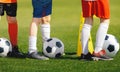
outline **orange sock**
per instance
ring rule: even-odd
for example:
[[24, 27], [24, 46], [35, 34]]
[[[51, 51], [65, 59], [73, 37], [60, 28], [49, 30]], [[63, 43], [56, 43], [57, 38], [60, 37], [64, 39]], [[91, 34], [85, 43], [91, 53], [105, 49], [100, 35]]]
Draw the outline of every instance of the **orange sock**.
[[8, 30], [11, 43], [13, 47], [17, 45], [17, 39], [18, 31], [18, 27], [17, 23], [9, 23], [8, 26]]

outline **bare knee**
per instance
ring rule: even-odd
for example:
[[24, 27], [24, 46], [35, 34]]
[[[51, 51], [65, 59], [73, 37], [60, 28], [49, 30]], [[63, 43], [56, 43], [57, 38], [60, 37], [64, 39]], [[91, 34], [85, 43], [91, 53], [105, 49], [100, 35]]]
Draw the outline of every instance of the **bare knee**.
[[50, 15], [46, 16], [41, 19], [42, 24], [46, 24], [50, 23]]
[[16, 23], [17, 22], [16, 17], [13, 17], [7, 16], [7, 19], [8, 23]]
[[93, 23], [93, 17], [86, 17], [85, 20], [86, 21], [83, 23], [88, 24], [92, 25]]
[[109, 25], [110, 19], [105, 19], [101, 18], [100, 21], [100, 23], [108, 23]]

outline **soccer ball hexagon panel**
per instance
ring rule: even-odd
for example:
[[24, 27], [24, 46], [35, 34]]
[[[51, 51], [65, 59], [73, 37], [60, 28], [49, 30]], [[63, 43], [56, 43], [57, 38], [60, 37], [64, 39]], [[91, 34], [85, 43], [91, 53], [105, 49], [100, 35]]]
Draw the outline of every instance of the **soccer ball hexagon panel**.
[[64, 50], [64, 45], [62, 41], [60, 39], [56, 38], [52, 38], [48, 39], [45, 43], [44, 41], [43, 48], [43, 52], [45, 56], [52, 58], [56, 58], [61, 57], [62, 54], [63, 56]]
[[106, 52], [106, 55], [110, 57], [113, 57], [118, 53], [119, 49], [119, 43], [114, 35], [110, 34], [107, 34], [105, 38], [104, 45], [103, 43], [103, 48]]
[[12, 51], [12, 47], [10, 41], [8, 39], [4, 38], [0, 38], [0, 57], [6, 57], [9, 51]]

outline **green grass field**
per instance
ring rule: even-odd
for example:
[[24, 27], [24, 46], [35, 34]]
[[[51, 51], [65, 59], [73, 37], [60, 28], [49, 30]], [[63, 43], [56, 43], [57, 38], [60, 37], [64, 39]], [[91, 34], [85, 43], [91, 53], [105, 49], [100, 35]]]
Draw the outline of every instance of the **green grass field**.
[[[43, 61], [32, 59], [27, 59], [29, 58], [24, 59], [12, 58], [0, 58], [0, 72], [120, 72], [120, 52], [116, 55], [113, 61], [82, 61], [78, 60], [78, 57], [76, 56], [75, 55], [77, 48], [77, 43], [78, 33], [80, 21], [81, 4], [80, 0], [74, 0], [76, 1], [70, 0], [53, 0], [53, 11], [51, 23], [51, 37], [56, 37], [62, 40], [65, 46], [65, 51], [66, 55], [60, 59], [51, 59], [47, 61]], [[28, 44], [29, 26], [30, 22], [31, 24], [32, 15], [32, 11], [31, 0], [18, 0], [18, 13], [17, 17], [19, 25], [19, 35], [18, 37], [20, 50], [27, 54], [28, 51]], [[118, 0], [110, 0], [111, 16], [111, 21], [108, 33], [115, 35], [118, 39], [119, 41], [120, 39], [120, 30], [119, 26], [120, 22], [119, 17], [120, 19], [120, 11], [119, 6], [120, 1]], [[0, 22], [0, 37], [4, 37], [8, 38], [6, 16], [4, 16]], [[96, 18], [94, 21], [94, 25], [92, 31], [92, 37], [94, 43], [95, 41], [95, 33], [98, 27], [99, 19]], [[38, 48], [40, 52], [42, 51], [41, 34], [39, 30], [38, 35]]]

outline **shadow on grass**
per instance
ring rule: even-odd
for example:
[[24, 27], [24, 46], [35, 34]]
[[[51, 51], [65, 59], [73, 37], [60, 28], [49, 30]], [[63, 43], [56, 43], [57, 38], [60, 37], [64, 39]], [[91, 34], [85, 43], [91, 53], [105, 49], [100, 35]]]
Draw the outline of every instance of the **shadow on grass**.
[[[78, 57], [76, 53], [77, 52], [66, 52], [65, 54], [60, 57], [56, 58], [52, 58], [50, 59], [54, 59], [57, 60], [55, 59], [67, 60], [65, 59], [72, 60], [76, 60], [77, 59], [78, 61]], [[43, 53], [39, 52], [37, 52], [41, 55], [45, 55]], [[27, 53], [24, 53], [24, 54], [26, 57], [27, 59]]]
[[76, 53], [74, 52], [66, 52], [64, 56], [63, 54], [61, 57], [55, 59], [67, 59], [76, 60], [77, 59], [78, 61], [78, 57]]

